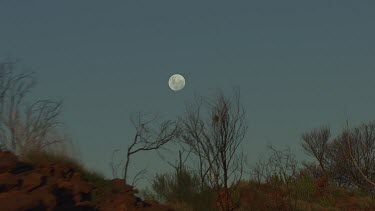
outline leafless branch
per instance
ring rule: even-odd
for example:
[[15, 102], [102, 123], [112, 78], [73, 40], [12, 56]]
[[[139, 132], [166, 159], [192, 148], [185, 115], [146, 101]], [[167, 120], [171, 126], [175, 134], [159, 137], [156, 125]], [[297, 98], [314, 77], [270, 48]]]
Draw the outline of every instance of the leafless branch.
[[313, 130], [313, 131], [306, 133], [305, 132], [302, 136], [302, 140], [301, 144], [306, 154], [307, 154], [314, 157], [318, 162], [321, 169], [324, 174], [326, 171], [325, 166], [328, 147], [328, 143], [330, 136], [330, 129], [327, 127], [321, 127], [323, 128]]
[[154, 123], [157, 119], [157, 115], [147, 120], [145, 118], [144, 114], [138, 113], [137, 117], [131, 119], [136, 131], [132, 142], [128, 148], [127, 153], [126, 160], [124, 168], [124, 175], [125, 183], [127, 178], [129, 165], [131, 156], [136, 153], [143, 151], [148, 151], [155, 150], [160, 148], [164, 145], [173, 140], [178, 136], [179, 126], [177, 122], [169, 121], [165, 121], [160, 124], [158, 128], [154, 128]]
[[[234, 207], [231, 206], [232, 199], [230, 190], [230, 186], [237, 183], [240, 179], [242, 175], [243, 164], [243, 160], [238, 152], [238, 148], [244, 139], [247, 129], [245, 122], [245, 112], [240, 103], [240, 95], [237, 91], [232, 98], [227, 98], [221, 92], [214, 101], [206, 101], [202, 99], [198, 99], [194, 104], [187, 108], [186, 117], [183, 118], [182, 123], [183, 131], [180, 137], [182, 142], [188, 146], [199, 161], [198, 166], [198, 171], [203, 185], [207, 180], [213, 190], [214, 188], [222, 196], [219, 201], [222, 210], [230, 210]], [[206, 106], [207, 110], [203, 112], [202, 106]]]
[[32, 72], [27, 72], [17, 73], [16, 69], [17, 61], [13, 60], [9, 60], [0, 62], [0, 143], [1, 147], [16, 152], [14, 153], [19, 153], [27, 148], [36, 147], [43, 148], [59, 141], [53, 140], [46, 139], [46, 135], [59, 123], [57, 119], [61, 111], [61, 102], [47, 101], [49, 100], [38, 101], [27, 107], [25, 98], [35, 85], [36, 83]]

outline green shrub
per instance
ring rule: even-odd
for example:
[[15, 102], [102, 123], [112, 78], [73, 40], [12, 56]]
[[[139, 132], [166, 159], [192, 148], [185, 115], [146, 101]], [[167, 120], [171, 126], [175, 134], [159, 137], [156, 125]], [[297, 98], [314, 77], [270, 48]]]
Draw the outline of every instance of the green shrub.
[[354, 204], [361, 209], [366, 209], [370, 208], [372, 204], [374, 204], [371, 198], [369, 197], [365, 197], [361, 198], [357, 198], [354, 200], [353, 201]]
[[261, 210], [264, 204], [267, 200], [267, 198], [265, 194], [259, 187], [259, 183], [254, 181], [248, 180], [250, 181], [243, 180], [239, 182], [238, 186], [236, 186], [232, 193], [232, 199], [234, 207], [244, 211], [247, 210]]
[[336, 198], [341, 198], [345, 196], [346, 194], [347, 196], [347, 194], [346, 190], [340, 187], [338, 187], [332, 186], [331, 189], [331, 194]]
[[315, 184], [314, 180], [312, 176], [308, 174], [303, 174], [297, 178], [293, 186], [292, 185], [292, 190], [296, 199], [304, 200], [307, 201], [311, 201], [313, 198], [315, 190]]
[[157, 174], [152, 183], [152, 192], [142, 194], [145, 196], [153, 197], [153, 199], [166, 203], [172, 206], [177, 210], [213, 210], [212, 206], [214, 203], [214, 196], [213, 192], [208, 189], [206, 184], [201, 184], [200, 180], [197, 174], [184, 168], [171, 174]]
[[323, 206], [324, 207], [331, 207], [335, 205], [335, 200], [334, 198], [330, 196], [326, 196], [326, 197], [321, 198], [319, 202], [319, 204]]
[[275, 174], [276, 175], [274, 175], [269, 179], [268, 184], [272, 186], [270, 187], [279, 188], [284, 184], [283, 178], [282, 180], [282, 177], [279, 176]]

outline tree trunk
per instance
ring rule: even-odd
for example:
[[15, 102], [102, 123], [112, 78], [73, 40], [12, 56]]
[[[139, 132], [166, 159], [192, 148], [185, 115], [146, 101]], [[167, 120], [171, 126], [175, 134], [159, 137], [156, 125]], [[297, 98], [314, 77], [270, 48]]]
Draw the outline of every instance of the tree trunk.
[[127, 178], [128, 168], [130, 160], [130, 153], [129, 155], [130, 151], [130, 148], [128, 148], [127, 158], [126, 161], [124, 171], [124, 180], [126, 185], [127, 183]]

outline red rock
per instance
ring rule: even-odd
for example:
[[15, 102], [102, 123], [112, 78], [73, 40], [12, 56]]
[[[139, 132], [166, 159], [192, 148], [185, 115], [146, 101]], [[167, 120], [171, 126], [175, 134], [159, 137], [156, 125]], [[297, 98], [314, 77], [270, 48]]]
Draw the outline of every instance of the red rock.
[[80, 194], [78, 193], [76, 193], [73, 197], [74, 202], [77, 204], [79, 204], [82, 200], [82, 198]]
[[115, 192], [120, 193], [124, 192], [128, 192], [137, 193], [138, 191], [133, 188], [133, 187], [127, 184], [126, 185], [124, 179], [113, 179], [112, 182], [112, 191]]
[[62, 180], [58, 180], [57, 185], [58, 188], [61, 189], [73, 189], [73, 186], [70, 182]]
[[15, 167], [18, 161], [17, 157], [13, 154], [10, 152], [8, 152], [0, 151], [0, 173], [3, 173], [8, 171]]
[[[123, 179], [116, 179], [112, 181], [112, 189], [102, 189], [81, 179], [81, 174], [74, 167], [74, 165], [61, 163], [47, 164], [33, 166], [27, 163], [18, 162], [16, 157], [10, 153], [0, 152], [0, 164], [4, 173], [0, 173], [0, 210], [82, 210], [106, 210], [110, 211], [131, 210], [158, 210], [162, 211], [171, 210], [170, 208], [159, 204], [155, 201], [144, 201], [133, 195], [138, 191], [131, 186], [126, 184]], [[95, 198], [95, 203], [92, 199]]]
[[73, 182], [81, 181], [81, 173], [79, 172], [74, 172], [70, 178], [70, 181]]
[[93, 203], [88, 201], [86, 201], [82, 202], [76, 203], [76, 206], [79, 207], [94, 207], [94, 204]]
[[32, 209], [37, 210], [37, 208], [39, 208], [43, 207], [42, 202], [41, 200], [36, 200], [32, 195], [19, 191], [13, 191], [8, 193], [4, 193], [0, 195], [0, 201], [1, 209], [4, 210], [28, 210]]
[[78, 192], [86, 193], [90, 193], [94, 188], [94, 186], [86, 182], [81, 179], [81, 174], [79, 172], [75, 172], [70, 179], [70, 181], [74, 187]]
[[18, 186], [18, 179], [11, 174], [9, 173], [2, 173], [4, 174], [0, 174], [0, 193], [8, 191]]
[[42, 185], [42, 175], [38, 173], [33, 172], [23, 176], [22, 179], [23, 179], [22, 188], [24, 188], [30, 190], [37, 187], [38, 186]]
[[44, 186], [46, 187], [42, 187], [30, 193], [34, 198], [36, 200], [40, 200], [45, 208], [48, 210], [54, 210], [54, 207], [55, 209], [57, 203], [55, 195], [51, 191], [49, 188], [50, 187]]

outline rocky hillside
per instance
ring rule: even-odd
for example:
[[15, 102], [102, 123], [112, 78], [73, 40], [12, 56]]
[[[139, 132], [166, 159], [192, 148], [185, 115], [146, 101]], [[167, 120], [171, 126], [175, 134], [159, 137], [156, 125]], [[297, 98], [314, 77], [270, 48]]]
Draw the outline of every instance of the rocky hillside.
[[73, 165], [65, 163], [52, 163], [40, 165], [32, 165], [28, 163], [19, 161], [15, 155], [9, 152], [0, 151], [0, 209], [5, 211], [22, 210], [34, 211], [53, 210], [85, 210], [89, 211], [94, 210], [112, 211], [131, 210], [173, 210], [166, 206], [161, 205], [154, 201], [143, 201], [134, 195], [137, 191], [132, 187], [124, 183], [123, 180], [117, 179], [110, 181], [106, 181], [110, 184], [108, 188], [97, 187], [96, 185], [84, 179], [81, 172]]

